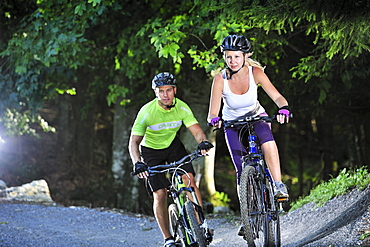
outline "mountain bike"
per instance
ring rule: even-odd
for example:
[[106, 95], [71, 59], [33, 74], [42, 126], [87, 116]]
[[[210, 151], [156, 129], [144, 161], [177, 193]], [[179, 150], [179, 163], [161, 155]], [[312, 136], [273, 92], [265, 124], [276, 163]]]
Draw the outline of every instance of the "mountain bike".
[[247, 154], [242, 156], [243, 168], [240, 180], [240, 209], [241, 219], [244, 226], [244, 238], [250, 247], [257, 246], [281, 246], [281, 242], [280, 223], [279, 216], [283, 211], [282, 203], [288, 201], [288, 198], [274, 198], [274, 182], [267, 166], [256, 134], [254, 130], [254, 123], [260, 121], [271, 122], [276, 119], [276, 116], [258, 116], [256, 117], [245, 117], [240, 119], [223, 122], [223, 129], [231, 128], [240, 126], [239, 138], [242, 143], [245, 139], [247, 143], [246, 148]]
[[209, 227], [201, 206], [195, 192], [194, 188], [189, 185], [191, 184], [185, 184], [181, 176], [187, 173], [180, 167], [195, 160], [199, 160], [203, 156], [199, 150], [197, 150], [185, 156], [181, 159], [167, 164], [148, 167], [149, 176], [160, 173], [168, 173], [170, 178], [170, 185], [168, 189], [169, 195], [173, 199], [174, 203], [171, 203], [168, 208], [170, 223], [170, 230], [175, 239], [176, 243], [188, 247], [206, 247], [213, 241], [213, 235]]

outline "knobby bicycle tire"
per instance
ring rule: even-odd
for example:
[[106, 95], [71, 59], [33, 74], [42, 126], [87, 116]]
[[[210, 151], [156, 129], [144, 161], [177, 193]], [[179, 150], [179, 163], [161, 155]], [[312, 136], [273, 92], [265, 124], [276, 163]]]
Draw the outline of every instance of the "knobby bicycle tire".
[[192, 202], [190, 201], [186, 201], [185, 204], [185, 209], [193, 235], [193, 236], [198, 244], [199, 247], [205, 247], [207, 246], [206, 241], [204, 229], [200, 227], [196, 213], [195, 209]]
[[274, 191], [272, 185], [268, 179], [266, 179], [266, 198], [267, 202], [268, 224], [268, 246], [280, 247], [281, 245], [281, 236], [280, 227], [279, 208], [279, 204], [274, 196]]
[[244, 238], [247, 242], [249, 247], [260, 246], [267, 246], [268, 242], [268, 223], [267, 214], [265, 213], [262, 194], [262, 182], [258, 175], [256, 170], [254, 166], [247, 166], [243, 168], [240, 180], [240, 210], [242, 222], [244, 226]]
[[175, 241], [178, 242], [182, 243], [183, 246], [187, 246], [186, 243], [185, 235], [185, 231], [179, 219], [179, 214], [176, 203], [175, 205], [174, 203], [170, 204], [168, 208], [170, 225], [170, 229], [171, 235], [175, 237]]

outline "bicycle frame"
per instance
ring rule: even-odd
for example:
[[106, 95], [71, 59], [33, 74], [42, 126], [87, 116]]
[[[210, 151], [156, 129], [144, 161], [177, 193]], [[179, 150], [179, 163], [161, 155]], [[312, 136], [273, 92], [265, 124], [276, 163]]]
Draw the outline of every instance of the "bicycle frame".
[[193, 201], [192, 202], [195, 209], [201, 219], [205, 220], [203, 213], [193, 187], [186, 186], [180, 174], [175, 170], [175, 171], [172, 177], [172, 183], [169, 189], [171, 196], [177, 207], [179, 219], [181, 219], [179, 223], [185, 230], [186, 243], [190, 246], [195, 245], [197, 242], [191, 230], [191, 226], [188, 222], [185, 208], [185, 204], [188, 200], [188, 193], [190, 193], [192, 197]]
[[[200, 233], [201, 230], [208, 229], [207, 223], [198, 199], [196, 195], [194, 187], [191, 187], [190, 184], [186, 185], [183, 180], [182, 175], [187, 173], [181, 168], [182, 165], [187, 164], [202, 157], [202, 156], [198, 150], [184, 157], [180, 160], [176, 162], [172, 162], [166, 165], [159, 165], [147, 168], [150, 176], [159, 173], [172, 173], [172, 177], [170, 180], [171, 184], [168, 189], [169, 194], [173, 199], [176, 206], [177, 218], [174, 234], [176, 239], [177, 231], [182, 231], [184, 228], [184, 236], [179, 237], [184, 237], [183, 241], [186, 246], [207, 246], [212, 240], [212, 235], [207, 235], [207, 231]], [[203, 223], [199, 228], [198, 219]], [[194, 217], [196, 211], [197, 216], [196, 223]], [[191, 195], [191, 200], [189, 199], [189, 195]]]
[[[267, 204], [267, 197], [265, 196], [266, 190], [266, 181], [262, 181], [264, 177], [272, 186], [274, 181], [270, 172], [264, 160], [264, 157], [261, 150], [261, 146], [258, 144], [254, 144], [257, 139], [257, 137], [252, 133], [250, 133], [248, 137], [249, 142], [248, 154], [242, 157], [243, 165], [243, 169], [247, 166], [253, 166], [256, 170], [259, 175], [257, 176], [261, 179], [263, 187], [262, 189], [263, 197], [266, 200], [262, 201], [264, 202], [263, 208], [267, 211], [264, 213], [268, 213]], [[277, 217], [269, 217], [269, 219], [275, 218]], [[257, 149], [253, 147], [256, 145]], [[271, 213], [275, 213], [277, 212], [273, 212]], [[280, 206], [282, 206], [281, 203]]]
[[243, 165], [243, 170], [241, 178], [240, 189], [241, 193], [240, 198], [242, 220], [245, 226], [246, 231], [244, 238], [248, 243], [249, 246], [255, 246], [255, 241], [261, 242], [266, 246], [280, 246], [280, 232], [279, 215], [282, 210], [282, 203], [273, 196], [274, 192], [273, 185], [273, 179], [267, 166], [257, 137], [254, 131], [254, 123], [260, 120], [270, 122], [274, 120], [277, 116], [267, 116], [263, 117], [248, 117], [231, 121], [224, 121], [224, 128], [241, 126], [242, 135], [241, 140], [244, 135], [248, 135], [248, 141], [247, 154], [242, 157]]

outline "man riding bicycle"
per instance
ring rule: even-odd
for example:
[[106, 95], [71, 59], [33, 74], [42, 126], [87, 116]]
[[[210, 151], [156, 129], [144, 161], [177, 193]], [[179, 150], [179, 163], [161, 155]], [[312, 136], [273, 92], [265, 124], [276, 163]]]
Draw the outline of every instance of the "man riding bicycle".
[[[188, 105], [184, 102], [176, 97], [177, 85], [176, 80], [173, 75], [167, 72], [163, 72], [156, 75], [152, 81], [152, 85], [156, 98], [144, 105], [139, 112], [132, 128], [129, 144], [129, 150], [132, 161], [134, 165], [134, 171], [139, 178], [145, 178], [153, 194], [153, 209], [155, 217], [165, 240], [164, 247], [176, 247], [174, 239], [169, 230], [169, 219], [167, 205], [167, 189], [169, 182], [163, 173], [152, 176], [148, 176], [147, 167], [174, 161], [180, 159], [187, 154], [185, 147], [177, 135], [177, 133], [183, 124], [187, 127], [192, 134], [199, 145], [198, 146], [204, 156], [213, 145], [207, 141], [206, 136], [203, 131]], [[190, 182], [190, 186], [194, 187], [196, 194], [201, 204], [201, 195], [199, 190], [195, 183], [194, 178], [195, 172], [191, 163], [181, 167], [188, 173], [182, 176], [186, 185]]]

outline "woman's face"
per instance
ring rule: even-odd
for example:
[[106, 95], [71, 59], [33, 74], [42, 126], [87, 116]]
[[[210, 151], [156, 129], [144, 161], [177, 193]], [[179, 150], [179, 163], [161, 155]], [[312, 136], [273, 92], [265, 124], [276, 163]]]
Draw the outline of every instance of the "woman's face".
[[240, 51], [225, 51], [224, 54], [224, 59], [227, 64], [227, 65], [232, 71], [236, 71], [240, 69], [244, 64], [244, 58], [245, 60], [244, 53]]

